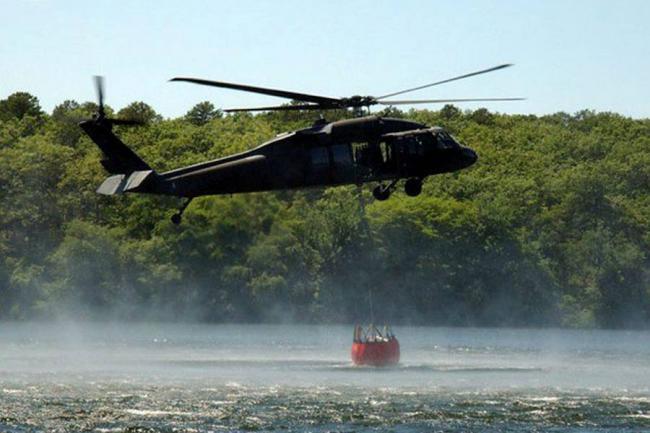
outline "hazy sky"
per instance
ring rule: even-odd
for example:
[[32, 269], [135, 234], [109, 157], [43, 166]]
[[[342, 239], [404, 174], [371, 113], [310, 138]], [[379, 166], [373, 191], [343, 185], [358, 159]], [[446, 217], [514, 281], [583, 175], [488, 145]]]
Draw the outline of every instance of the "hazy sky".
[[[650, 117], [650, 1], [549, 1], [404, 1], [277, 1], [96, 1], [0, 0], [0, 99], [22, 89], [38, 96], [47, 112], [64, 99], [95, 100], [91, 75], [106, 75], [108, 104], [118, 109], [135, 100], [143, 100], [167, 117], [182, 115], [200, 100], [211, 100], [218, 108], [283, 103], [283, 99], [181, 83], [167, 83], [173, 76], [191, 76], [280, 88], [335, 97], [357, 94], [379, 95], [503, 63], [516, 63], [513, 68], [409, 94], [410, 98], [527, 96], [527, 101], [480, 104], [496, 111], [518, 113], [574, 112], [583, 108], [616, 112], [635, 117]], [[471, 104], [461, 104], [462, 108], [477, 108]]]

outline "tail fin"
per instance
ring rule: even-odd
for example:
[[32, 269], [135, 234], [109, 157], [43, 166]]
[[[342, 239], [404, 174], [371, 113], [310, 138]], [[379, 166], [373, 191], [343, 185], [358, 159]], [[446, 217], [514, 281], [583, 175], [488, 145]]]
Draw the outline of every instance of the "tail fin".
[[94, 80], [98, 98], [98, 111], [92, 119], [81, 122], [79, 125], [101, 150], [105, 157], [101, 162], [105, 169], [114, 176], [107, 177], [97, 190], [98, 193], [109, 195], [120, 194], [126, 192], [138, 192], [161, 193], [161, 186], [158, 175], [134, 152], [119, 139], [112, 131], [112, 125], [123, 125], [128, 126], [143, 125], [142, 121], [131, 119], [112, 119], [106, 117], [104, 102], [104, 81], [102, 76], [95, 76]]
[[110, 120], [101, 118], [81, 122], [80, 126], [102, 151], [105, 157], [100, 162], [108, 172], [114, 174], [104, 181], [96, 191], [101, 194], [110, 195], [121, 194], [125, 192], [156, 192], [157, 176], [154, 170], [132, 150], [121, 141], [112, 131]]
[[151, 170], [148, 164], [142, 160], [139, 156], [122, 142], [112, 131], [110, 122], [98, 120], [88, 120], [80, 123], [80, 126], [102, 151], [105, 157], [100, 162], [108, 172], [112, 174], [129, 174], [135, 171], [140, 171]]

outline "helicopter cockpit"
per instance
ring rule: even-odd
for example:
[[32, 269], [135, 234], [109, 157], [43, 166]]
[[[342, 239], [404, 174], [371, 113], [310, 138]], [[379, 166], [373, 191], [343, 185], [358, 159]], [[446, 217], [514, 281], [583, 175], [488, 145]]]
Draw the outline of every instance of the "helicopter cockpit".
[[460, 147], [460, 145], [457, 140], [456, 140], [449, 134], [443, 130], [432, 131], [432, 132], [436, 139], [437, 148], [440, 150], [456, 149]]
[[387, 134], [383, 137], [388, 143], [398, 143], [402, 146], [406, 147], [413, 154], [422, 154], [429, 153], [433, 150], [443, 151], [448, 150], [457, 149], [461, 147], [459, 143], [452, 136], [442, 129], [438, 127], [416, 130], [397, 133]]

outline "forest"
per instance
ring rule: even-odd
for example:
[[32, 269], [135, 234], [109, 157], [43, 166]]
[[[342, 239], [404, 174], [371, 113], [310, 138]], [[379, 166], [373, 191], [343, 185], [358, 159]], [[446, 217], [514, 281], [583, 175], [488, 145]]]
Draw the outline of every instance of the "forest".
[[[650, 324], [650, 119], [634, 119], [607, 112], [584, 111], [540, 116], [499, 114], [485, 109], [463, 110], [449, 104], [436, 111], [388, 109], [377, 114], [442, 126], [479, 154], [479, 161], [468, 170], [427, 178], [420, 197], [407, 197], [400, 186], [387, 202], [374, 201], [370, 185], [208, 197], [194, 199], [179, 227], [168, 220], [182, 201], [176, 198], [139, 195], [105, 197], [94, 192], [107, 175], [100, 163], [101, 153], [77, 125], [79, 121], [90, 117], [97, 108], [94, 103], [66, 100], [46, 114], [33, 94], [18, 91], [0, 103], [0, 320], [58, 319], [158, 321], [348, 323], [371, 320], [410, 325], [647, 328]], [[183, 117], [166, 119], [142, 101], [115, 111], [117, 115], [147, 121], [143, 128], [116, 126], [116, 133], [156, 170], [162, 171], [252, 148], [280, 133], [311, 125], [314, 113], [294, 112], [226, 115], [206, 101], [193, 106]], [[339, 111], [327, 114], [330, 121], [350, 115]]]

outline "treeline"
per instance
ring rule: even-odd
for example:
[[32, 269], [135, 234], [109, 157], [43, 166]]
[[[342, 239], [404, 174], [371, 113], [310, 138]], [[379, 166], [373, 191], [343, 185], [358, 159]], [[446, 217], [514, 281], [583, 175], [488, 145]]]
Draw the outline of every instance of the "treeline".
[[[96, 111], [94, 103], [63, 102], [50, 114], [44, 113], [34, 95], [17, 93], [0, 102], [0, 320], [65, 317], [153, 320], [350, 322], [369, 319], [371, 301], [377, 320], [414, 324], [516, 326], [645, 327], [650, 323], [650, 119], [636, 120], [611, 113], [580, 112], [574, 115], [559, 113], [543, 117], [495, 114], [485, 109], [464, 112], [450, 105], [438, 111], [388, 111], [383, 114], [442, 126], [479, 153], [479, 163], [466, 171], [427, 178], [422, 195], [412, 199], [399, 191], [386, 202], [374, 202], [368, 188], [349, 187], [200, 198], [191, 204], [180, 227], [168, 221], [180, 201], [173, 198], [132, 195], [106, 198], [93, 192], [106, 175], [99, 163], [100, 153], [76, 124]], [[148, 121], [147, 127], [118, 129], [117, 133], [153, 167], [161, 171], [251, 148], [280, 132], [308, 126], [314, 113], [223, 114], [205, 101], [180, 118], [164, 119], [146, 104], [139, 101], [115, 114]], [[334, 112], [331, 121], [346, 115]]]

